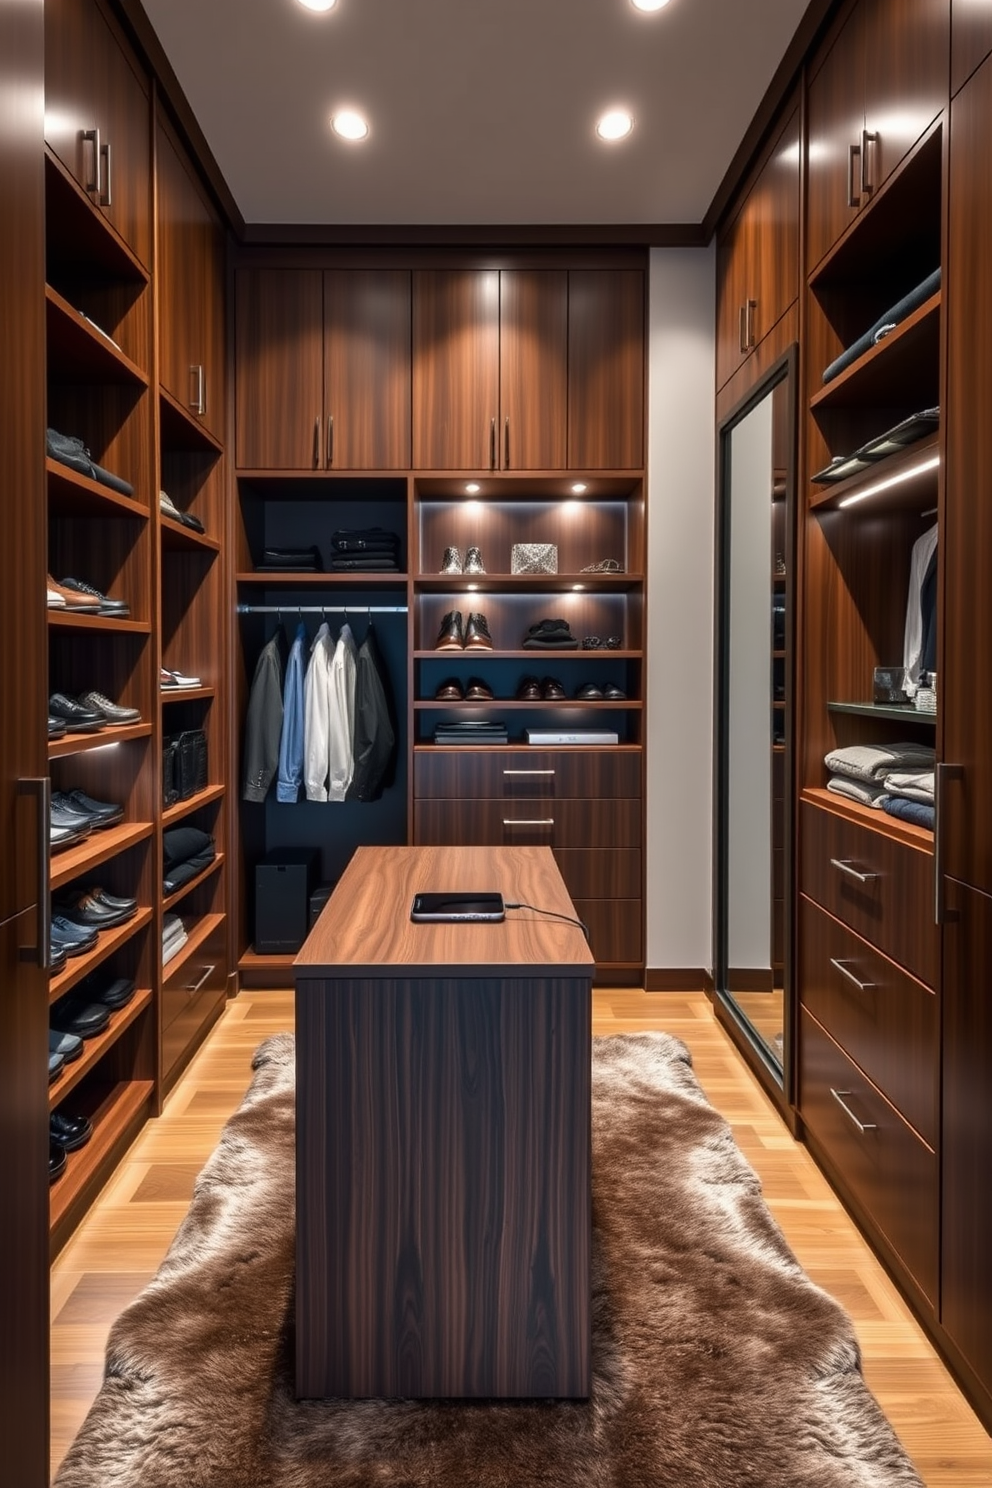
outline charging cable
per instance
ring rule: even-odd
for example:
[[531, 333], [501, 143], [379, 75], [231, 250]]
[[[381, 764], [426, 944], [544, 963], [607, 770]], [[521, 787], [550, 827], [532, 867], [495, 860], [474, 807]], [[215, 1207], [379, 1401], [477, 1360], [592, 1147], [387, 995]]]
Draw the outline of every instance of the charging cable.
[[539, 907], [523, 902], [514, 902], [504, 901], [505, 910], [524, 909], [530, 910], [536, 914], [555, 917], [574, 925], [581, 929], [587, 941], [590, 942], [590, 933], [585, 923], [578, 919], [556, 911]]

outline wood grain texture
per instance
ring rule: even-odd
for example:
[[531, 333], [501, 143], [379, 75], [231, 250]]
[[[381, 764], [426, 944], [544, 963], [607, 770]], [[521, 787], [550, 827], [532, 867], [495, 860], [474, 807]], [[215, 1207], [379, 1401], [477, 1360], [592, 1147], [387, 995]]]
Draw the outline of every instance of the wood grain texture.
[[412, 565], [421, 576], [438, 576], [446, 546], [457, 545], [464, 556], [468, 545], [480, 546], [489, 580], [511, 576], [513, 544], [532, 542], [553, 543], [557, 548], [557, 574], [596, 588], [604, 576], [579, 574], [583, 568], [610, 556], [628, 571], [612, 582], [640, 585], [642, 571], [628, 538], [630, 498], [608, 501], [583, 499], [581, 504], [564, 500], [498, 500], [498, 496], [474, 502], [459, 502], [449, 497], [418, 502], [418, 558]]
[[501, 271], [500, 276], [500, 362], [499, 467], [504, 470], [557, 470], [566, 468], [567, 424], [568, 275], [565, 270], [529, 271]]
[[874, 0], [866, 9], [865, 121], [867, 130], [877, 135], [877, 143], [869, 144], [867, 178], [872, 193], [876, 192], [947, 103], [950, 36], [950, 0]]
[[324, 412], [326, 420], [323, 462], [328, 468], [355, 470], [409, 469], [411, 457], [411, 274], [405, 270], [331, 270], [324, 272]]
[[414, 894], [420, 891], [501, 891], [507, 900], [523, 900], [571, 917], [571, 903], [548, 846], [495, 848], [478, 846], [357, 848], [332, 897], [295, 961], [299, 977], [327, 974], [389, 978], [398, 974], [451, 972], [453, 968], [471, 967], [473, 976], [493, 976], [539, 964], [551, 975], [592, 973], [591, 957], [580, 930], [559, 920], [530, 918], [509, 911], [504, 923], [412, 924], [408, 918]]
[[301, 1398], [335, 1396], [585, 1396], [590, 1385], [590, 997], [588, 979], [518, 974], [505, 980], [478, 977], [468, 965], [459, 977], [312, 980], [298, 972], [297, 1161], [297, 1393]]
[[951, 45], [951, 93], [955, 94], [992, 51], [992, 11], [984, 0], [951, 0], [950, 17]]
[[534, 796], [574, 798], [641, 797], [641, 760], [639, 751], [575, 749], [549, 752], [535, 749], [494, 754], [474, 753], [467, 757], [455, 751], [419, 752], [414, 757], [414, 791], [417, 798], [524, 798]]
[[477, 800], [416, 801], [415, 808], [415, 835], [418, 843], [455, 846], [468, 840], [487, 845], [593, 848], [640, 847], [643, 812], [640, 801], [630, 797], [612, 800], [529, 798], [524, 802]]
[[569, 272], [568, 409], [568, 467], [573, 470], [636, 469], [644, 464], [645, 354], [645, 284], [641, 269], [609, 272], [574, 270]]
[[495, 270], [415, 270], [413, 276], [413, 467], [428, 470], [487, 470], [498, 465], [499, 369], [499, 273]]
[[[864, 5], [856, 5], [837, 36], [829, 40], [821, 62], [813, 60], [807, 96], [807, 180], [806, 267], [811, 271], [855, 217], [858, 207], [848, 206], [849, 149], [860, 144], [865, 110]], [[855, 187], [860, 183], [860, 159], [855, 158]]]
[[323, 280], [319, 270], [238, 269], [235, 281], [235, 344], [236, 464], [242, 468], [304, 471], [320, 467], [323, 447]]

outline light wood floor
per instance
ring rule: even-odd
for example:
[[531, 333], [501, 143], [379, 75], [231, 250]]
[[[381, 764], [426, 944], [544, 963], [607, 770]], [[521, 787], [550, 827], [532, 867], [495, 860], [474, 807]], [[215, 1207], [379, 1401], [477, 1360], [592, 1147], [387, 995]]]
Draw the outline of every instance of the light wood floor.
[[[703, 1089], [732, 1126], [739, 1145], [761, 1177], [767, 1201], [808, 1275], [841, 1301], [855, 1321], [863, 1349], [866, 1377], [929, 1488], [988, 1488], [992, 1481], [992, 1443], [803, 1147], [795, 1143], [718, 1025], [704, 996], [605, 990], [594, 993], [594, 1033], [664, 1029], [687, 1042]], [[169, 1100], [164, 1117], [149, 1124], [54, 1267], [52, 1285], [52, 1461], [54, 1473], [101, 1383], [104, 1342], [111, 1322], [152, 1276], [185, 1212], [195, 1176], [216, 1143], [223, 1122], [239, 1102], [249, 1080], [251, 1054], [264, 1037], [293, 1026], [291, 992], [251, 992], [235, 999]]]

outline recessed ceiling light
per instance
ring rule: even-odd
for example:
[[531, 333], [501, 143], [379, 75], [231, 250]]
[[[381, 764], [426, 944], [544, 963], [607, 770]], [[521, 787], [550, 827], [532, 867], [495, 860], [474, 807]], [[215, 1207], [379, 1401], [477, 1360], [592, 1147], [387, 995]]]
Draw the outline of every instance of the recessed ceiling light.
[[334, 7], [336, 0], [298, 0], [303, 7], [316, 12], [324, 12], [328, 11]]
[[348, 108], [337, 110], [331, 118], [331, 126], [335, 133], [341, 137], [350, 141], [358, 141], [364, 139], [369, 134], [369, 126], [365, 119], [355, 110]]
[[669, 0], [630, 0], [635, 8], [644, 12], [655, 12], [665, 7], [669, 2]]
[[596, 132], [605, 141], [611, 142], [619, 140], [627, 136], [633, 128], [633, 120], [630, 114], [622, 109], [616, 108], [608, 111], [601, 116], [596, 125]]

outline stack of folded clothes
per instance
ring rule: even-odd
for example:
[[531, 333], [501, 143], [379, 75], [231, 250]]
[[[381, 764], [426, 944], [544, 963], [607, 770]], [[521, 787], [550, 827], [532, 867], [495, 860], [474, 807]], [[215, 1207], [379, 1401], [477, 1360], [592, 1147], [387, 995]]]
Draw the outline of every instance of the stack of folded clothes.
[[902, 742], [885, 746], [857, 745], [831, 750], [825, 757], [825, 763], [831, 774], [826, 788], [861, 804], [884, 810], [889, 790], [887, 781], [899, 772], [933, 772], [936, 753], [933, 748], [913, 742]]
[[322, 562], [319, 548], [315, 544], [308, 547], [300, 548], [281, 546], [266, 546], [263, 550], [262, 559], [255, 565], [256, 571], [316, 573], [322, 571]]
[[159, 497], [160, 513], [187, 528], [200, 534], [204, 533], [205, 529], [201, 521], [191, 513], [180, 510], [164, 490], [160, 490]]
[[438, 744], [481, 745], [504, 744], [509, 741], [505, 722], [461, 721], [461, 722], [439, 723], [434, 729], [434, 742]]
[[891, 815], [919, 826], [933, 830], [935, 822], [934, 772], [932, 768], [928, 770], [896, 770], [885, 777], [884, 784], [886, 794], [882, 804], [885, 811]]
[[196, 876], [214, 860], [216, 850], [213, 837], [200, 829], [190, 826], [182, 826], [166, 830], [163, 835], [164, 876], [163, 887], [166, 894], [173, 893]]
[[168, 913], [163, 916], [162, 943], [162, 961], [163, 967], [172, 960], [186, 942], [188, 937], [184, 923], [178, 915]]
[[843, 351], [822, 373], [823, 384], [830, 382], [861, 356], [882, 340], [915, 310], [936, 293], [941, 287], [941, 270], [939, 266], [907, 294], [883, 313], [865, 333]]
[[579, 641], [571, 635], [569, 624], [564, 618], [546, 618], [529, 627], [523, 643], [524, 649], [578, 649]]
[[400, 569], [399, 561], [400, 539], [395, 533], [377, 526], [365, 529], [341, 529], [334, 532], [331, 545], [332, 549], [331, 566], [332, 571], [392, 571], [397, 573]]
[[65, 435], [49, 427], [46, 431], [46, 453], [49, 457], [121, 494], [129, 496], [134, 494], [134, 487], [115, 474], [105, 469], [93, 461], [81, 438]]

